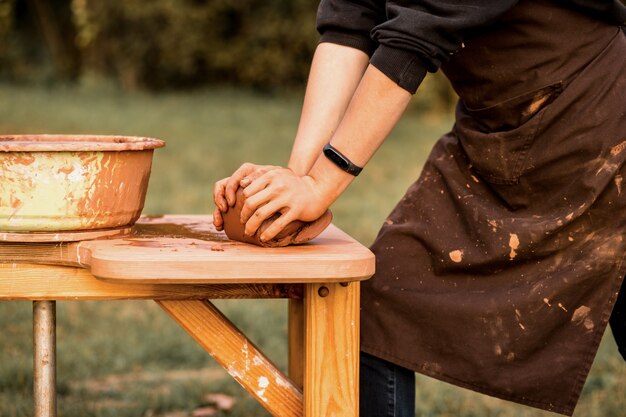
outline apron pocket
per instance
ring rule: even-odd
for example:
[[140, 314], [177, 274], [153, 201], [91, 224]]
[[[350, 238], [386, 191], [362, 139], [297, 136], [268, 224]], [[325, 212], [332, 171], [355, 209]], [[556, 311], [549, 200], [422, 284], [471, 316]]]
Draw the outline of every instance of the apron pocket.
[[457, 106], [455, 132], [467, 155], [474, 170], [486, 180], [495, 184], [517, 184], [524, 167], [528, 150], [533, 142], [545, 108], [562, 92], [562, 82], [558, 82], [504, 101], [489, 107], [478, 109], [467, 108], [461, 100]]

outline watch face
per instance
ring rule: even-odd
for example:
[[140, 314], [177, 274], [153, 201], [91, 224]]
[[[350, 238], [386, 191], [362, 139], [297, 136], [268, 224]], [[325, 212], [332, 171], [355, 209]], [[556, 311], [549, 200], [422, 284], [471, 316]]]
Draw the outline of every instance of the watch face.
[[330, 159], [337, 165], [344, 170], [348, 168], [349, 165], [347, 161], [333, 149], [328, 147], [324, 149], [324, 151], [325, 155]]
[[323, 151], [324, 155], [341, 169], [344, 171], [356, 176], [361, 172], [361, 168], [353, 164], [337, 150], [333, 148], [330, 144], [324, 145]]
[[335, 154], [334, 155], [337, 159], [337, 163], [342, 169], [346, 169], [350, 166], [349, 165], [343, 158], [342, 159], [339, 155]]

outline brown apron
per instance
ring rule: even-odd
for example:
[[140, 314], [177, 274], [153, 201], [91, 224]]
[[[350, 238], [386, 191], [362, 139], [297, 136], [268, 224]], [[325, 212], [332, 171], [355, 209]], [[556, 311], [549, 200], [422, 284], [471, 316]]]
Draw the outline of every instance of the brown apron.
[[626, 38], [620, 29], [544, 0], [522, 0], [495, 24], [470, 37], [463, 48], [443, 68], [460, 97], [453, 131], [441, 138], [435, 146], [417, 182], [412, 185], [385, 222], [372, 248], [377, 258], [377, 274], [362, 286], [362, 350], [435, 378], [501, 398], [571, 416], [609, 318], [625, 273], [626, 229]]

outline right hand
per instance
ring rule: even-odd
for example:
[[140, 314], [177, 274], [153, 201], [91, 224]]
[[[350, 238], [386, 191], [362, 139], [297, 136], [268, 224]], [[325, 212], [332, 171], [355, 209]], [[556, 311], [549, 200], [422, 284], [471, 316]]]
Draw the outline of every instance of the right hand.
[[222, 214], [228, 211], [229, 207], [233, 207], [236, 202], [236, 192], [239, 187], [247, 187], [251, 182], [265, 173], [272, 170], [282, 168], [278, 166], [266, 165], [258, 165], [250, 163], [244, 163], [230, 176], [216, 182], [214, 186], [213, 195], [214, 202], [216, 206], [213, 217], [213, 224], [218, 231], [223, 230], [223, 219]]
[[245, 199], [240, 215], [240, 222], [245, 224], [244, 234], [248, 236], [256, 235], [258, 230], [264, 222], [278, 214], [259, 236], [260, 242], [267, 242], [271, 240], [293, 221], [312, 222], [318, 219], [323, 215], [334, 200], [333, 188], [329, 194], [327, 184], [323, 181], [319, 181], [309, 175], [301, 176], [296, 174], [288, 168], [282, 168], [269, 171], [255, 180], [242, 191]]

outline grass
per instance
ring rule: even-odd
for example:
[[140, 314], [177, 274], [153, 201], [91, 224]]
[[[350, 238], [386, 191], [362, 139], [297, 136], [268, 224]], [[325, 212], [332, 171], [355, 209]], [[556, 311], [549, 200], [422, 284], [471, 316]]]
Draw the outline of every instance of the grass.
[[[167, 147], [156, 151], [145, 210], [146, 214], [177, 213], [210, 213], [213, 209], [211, 195], [213, 182], [227, 176], [244, 161], [272, 164], [285, 164], [298, 120], [301, 102], [300, 95], [267, 96], [229, 89], [160, 94], [124, 94], [101, 86], [96, 88], [64, 87], [44, 88], [0, 84], [0, 133], [89, 133], [152, 136], [166, 140]], [[219, 392], [237, 397], [237, 403], [229, 415], [236, 417], [264, 416], [268, 415], [182, 330], [153, 303], [134, 301], [97, 302], [58, 302], [58, 325], [59, 409], [62, 416], [178, 417], [187, 416], [204, 403], [205, 394]], [[426, 115], [410, 111], [353, 185], [333, 206], [336, 224], [366, 245], [372, 243], [379, 226], [405, 190], [416, 179], [433, 141], [451, 125], [449, 116]], [[31, 303], [0, 301], [0, 416], [18, 417], [32, 415], [32, 340]], [[417, 415], [425, 417], [547, 417], [553, 414], [483, 396], [418, 375]], [[579, 417], [620, 417], [626, 407], [626, 366], [617, 353], [612, 339], [608, 335], [603, 342], [575, 415]], [[286, 301], [229, 301], [215, 303], [283, 369], [286, 365]], [[259, 328], [259, 316], [263, 322], [263, 332]]]

